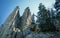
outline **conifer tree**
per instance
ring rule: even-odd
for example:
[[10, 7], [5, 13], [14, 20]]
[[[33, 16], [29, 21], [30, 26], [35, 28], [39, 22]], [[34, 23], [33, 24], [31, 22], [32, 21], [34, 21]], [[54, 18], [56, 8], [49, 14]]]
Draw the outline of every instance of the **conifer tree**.
[[55, 27], [53, 23], [51, 23], [51, 18], [50, 17], [49, 10], [46, 9], [44, 5], [43, 6], [41, 2], [39, 6], [39, 11], [37, 15], [38, 19], [37, 17], [37, 21], [39, 24], [39, 28], [40, 26], [41, 31], [51, 31], [55, 30]]
[[60, 21], [60, 0], [56, 0], [56, 1], [54, 6], [57, 12], [56, 18]]

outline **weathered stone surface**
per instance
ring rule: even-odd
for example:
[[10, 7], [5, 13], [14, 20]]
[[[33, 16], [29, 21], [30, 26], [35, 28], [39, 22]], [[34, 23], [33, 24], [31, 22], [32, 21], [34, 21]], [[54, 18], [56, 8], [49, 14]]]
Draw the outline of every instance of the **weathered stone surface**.
[[31, 17], [31, 13], [29, 7], [27, 7], [24, 12], [22, 16], [22, 20], [21, 18], [23, 28], [26, 29], [31, 23], [32, 22]]
[[60, 38], [60, 32], [53, 33], [45, 32], [46, 33], [41, 32], [37, 33], [38, 32], [32, 32], [25, 37], [26, 38]]
[[[29, 27], [30, 24], [30, 25], [32, 20], [31, 20], [31, 13], [29, 7], [26, 8], [22, 16], [20, 17], [20, 15], [19, 15], [19, 7], [17, 6], [13, 12], [9, 15], [6, 21], [5, 21], [5, 23], [3, 24], [2, 30], [0, 32], [2, 33], [0, 33], [1, 38], [21, 38], [30, 32], [27, 33], [28, 30], [26, 31], [27, 27]], [[1, 28], [0, 28], [1, 29]], [[26, 32], [25, 32], [26, 31]]]
[[20, 18], [19, 13], [19, 7], [17, 6], [13, 12], [9, 15], [7, 19], [4, 23], [1, 31], [2, 33], [1, 38], [11, 38], [13, 34], [12, 31], [13, 33], [13, 28], [17, 26], [18, 25], [20, 20], [18, 19]]

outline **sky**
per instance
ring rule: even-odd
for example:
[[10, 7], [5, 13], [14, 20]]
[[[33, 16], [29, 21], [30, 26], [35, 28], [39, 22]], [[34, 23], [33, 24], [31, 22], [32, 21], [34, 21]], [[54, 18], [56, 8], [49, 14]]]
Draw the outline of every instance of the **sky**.
[[53, 8], [53, 6], [55, 2], [55, 0], [0, 0], [0, 25], [4, 23], [5, 19], [6, 20], [10, 13], [12, 13], [12, 12], [16, 6], [19, 6], [20, 10], [19, 8], [20, 15], [21, 17], [23, 13], [25, 8], [28, 7], [29, 7], [32, 14], [35, 13], [33, 14], [37, 15], [38, 10], [39, 12], [38, 7], [41, 2], [44, 6], [45, 4], [45, 6], [48, 10], [48, 8]]

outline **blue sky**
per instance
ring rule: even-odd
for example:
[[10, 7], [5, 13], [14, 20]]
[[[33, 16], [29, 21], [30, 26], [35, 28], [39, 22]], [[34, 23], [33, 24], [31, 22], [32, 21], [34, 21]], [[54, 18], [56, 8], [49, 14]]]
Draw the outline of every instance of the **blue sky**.
[[13, 11], [16, 6], [19, 6], [20, 8], [20, 15], [22, 15], [24, 11], [24, 10], [26, 7], [30, 7], [30, 10], [32, 14], [34, 13], [36, 15], [38, 11], [39, 2], [40, 3], [41, 3], [47, 7], [45, 8], [53, 8], [53, 7], [55, 0], [0, 0], [0, 24], [4, 23], [4, 22], [12, 11]]

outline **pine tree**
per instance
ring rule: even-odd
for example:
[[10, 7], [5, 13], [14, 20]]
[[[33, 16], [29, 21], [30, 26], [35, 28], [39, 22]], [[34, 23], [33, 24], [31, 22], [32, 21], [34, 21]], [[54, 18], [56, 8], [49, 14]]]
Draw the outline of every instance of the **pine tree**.
[[41, 22], [47, 19], [45, 18], [48, 18], [47, 10], [45, 9], [44, 4], [43, 6], [41, 2], [39, 6], [38, 18], [38, 22], [39, 22], [43, 23]]
[[57, 12], [56, 18], [60, 21], [60, 0], [56, 0], [56, 1], [54, 6]]
[[60, 29], [60, 0], [56, 0], [54, 7], [56, 10], [56, 19], [57, 21], [56, 26], [59, 26], [57, 27], [59, 31]]
[[48, 14], [46, 9], [44, 5], [41, 4], [43, 3], [40, 3], [39, 8], [38, 17], [37, 22], [39, 23], [39, 27], [43, 30], [45, 27], [46, 29], [46, 23], [45, 25], [46, 21], [47, 17], [48, 19]]
[[43, 6], [41, 2], [39, 6], [39, 11], [37, 15], [38, 16], [37, 21], [39, 24], [39, 28], [40, 26], [41, 31], [54, 31], [55, 29], [55, 27], [53, 23], [51, 23], [51, 18], [50, 17], [49, 10], [46, 9], [44, 5]]
[[33, 13], [32, 18], [32, 24], [35, 24], [34, 15]]

